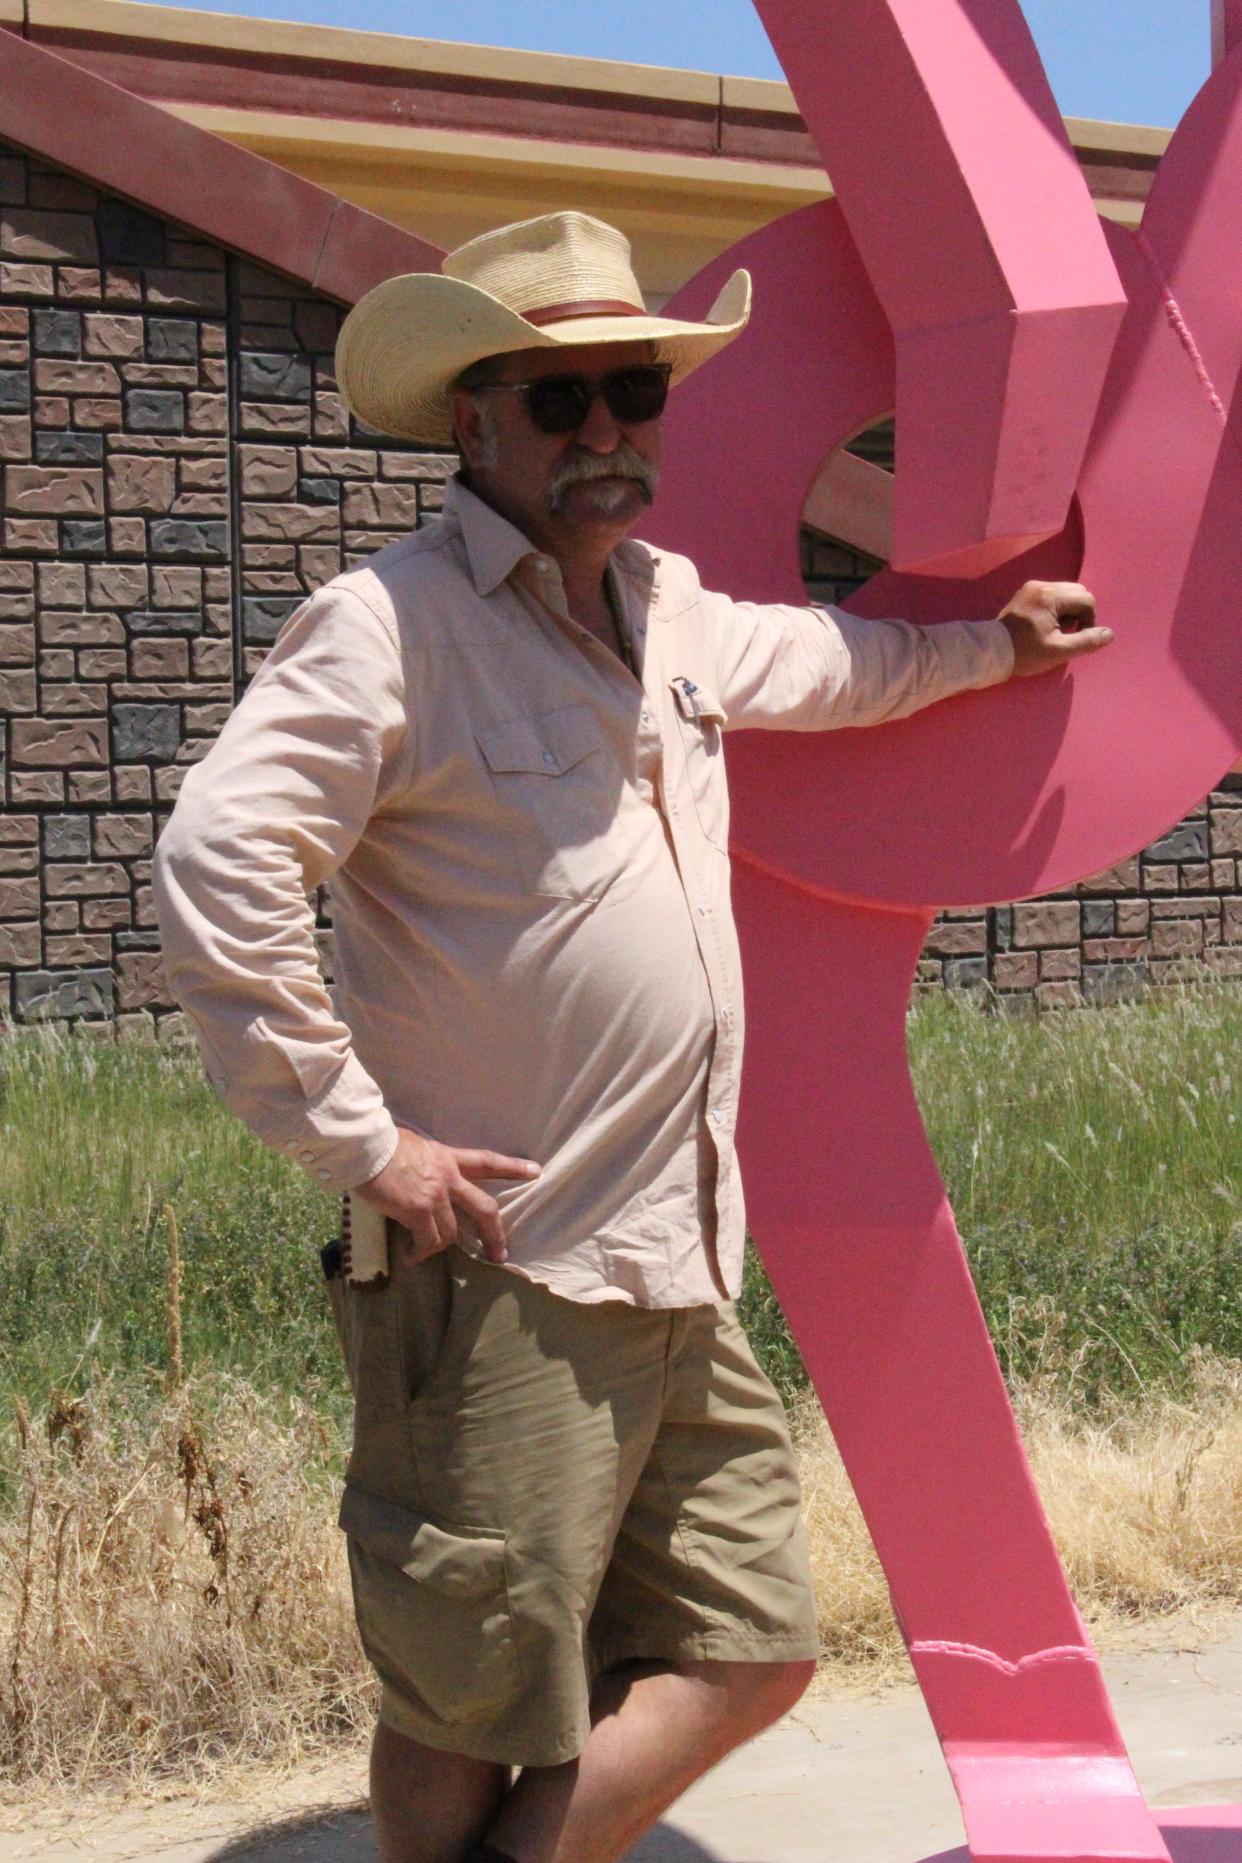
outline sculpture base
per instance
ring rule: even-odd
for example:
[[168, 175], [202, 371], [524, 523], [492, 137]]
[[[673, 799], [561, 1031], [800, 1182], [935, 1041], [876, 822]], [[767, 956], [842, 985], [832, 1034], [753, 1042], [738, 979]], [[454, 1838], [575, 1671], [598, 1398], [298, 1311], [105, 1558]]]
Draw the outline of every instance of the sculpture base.
[[[1156, 1820], [1166, 1843], [1173, 1863], [1242, 1863], [1242, 1804], [1214, 1806], [1197, 1806], [1180, 1809], [1163, 1809], [1156, 1813]], [[925, 1859], [923, 1863], [974, 1863], [969, 1848], [962, 1846]], [[1103, 1859], [1092, 1856], [1071, 1857], [1067, 1854], [1054, 1859], [1056, 1863], [1104, 1863]], [[1054, 1863], [1052, 1859], [1031, 1857], [1030, 1863]], [[1124, 1858], [1108, 1859], [1106, 1863], [1124, 1863]]]

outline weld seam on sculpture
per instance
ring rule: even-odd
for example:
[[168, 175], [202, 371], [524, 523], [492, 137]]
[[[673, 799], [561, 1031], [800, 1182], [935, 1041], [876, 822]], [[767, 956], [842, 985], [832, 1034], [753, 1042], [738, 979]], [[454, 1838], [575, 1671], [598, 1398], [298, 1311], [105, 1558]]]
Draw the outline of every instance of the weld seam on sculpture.
[[923, 916], [932, 909], [909, 903], [904, 904], [857, 897], [843, 891], [828, 888], [794, 875], [790, 871], [755, 854], [731, 841], [728, 849], [732, 867], [744, 866], [804, 897], [824, 903], [904, 918]]
[[1138, 230], [1134, 235], [1135, 242], [1158, 279], [1168, 320], [1187, 354], [1208, 400], [1222, 427], [1227, 425], [1227, 411], [1213, 384], [1201, 352], [1177, 301], [1165, 281], [1157, 257], [1142, 231]]
[[911, 1658], [928, 1655], [954, 1657], [980, 1662], [1011, 1678], [1027, 1670], [1062, 1663], [1094, 1664], [1096, 1659], [1092, 1649], [1076, 1645], [1053, 1646], [1027, 1655], [1014, 1664], [996, 1653], [968, 1643], [934, 1640], [919, 1640], [908, 1645]]

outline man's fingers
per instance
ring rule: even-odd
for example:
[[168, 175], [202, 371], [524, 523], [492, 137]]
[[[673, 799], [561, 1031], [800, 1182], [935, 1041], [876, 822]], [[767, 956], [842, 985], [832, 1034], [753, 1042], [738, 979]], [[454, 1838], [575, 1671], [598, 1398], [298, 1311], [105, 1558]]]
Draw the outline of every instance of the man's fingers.
[[530, 1180], [540, 1175], [541, 1166], [533, 1161], [501, 1154], [490, 1150], [453, 1148], [453, 1157], [462, 1176], [472, 1180], [495, 1178]]
[[437, 1196], [433, 1209], [434, 1220], [439, 1246], [446, 1247], [456, 1240], [458, 1232], [457, 1216], [452, 1204], [450, 1192], [447, 1187]]
[[443, 1245], [440, 1240], [438, 1226], [432, 1210], [415, 1212], [408, 1220], [408, 1230], [414, 1245], [410, 1252], [413, 1260], [419, 1261], [440, 1250]]
[[496, 1201], [486, 1193], [463, 1178], [452, 1194], [457, 1205], [472, 1218], [477, 1228], [486, 1258], [496, 1262], [503, 1262], [507, 1257], [506, 1240], [502, 1216]]
[[1114, 637], [1112, 629], [1093, 626], [1067, 633], [1063, 632], [1057, 644], [1065, 658], [1077, 657], [1098, 651], [1111, 643]]
[[1085, 586], [1077, 583], [1055, 583], [1048, 586], [1047, 592], [1060, 618], [1094, 619], [1096, 608], [1095, 597]]

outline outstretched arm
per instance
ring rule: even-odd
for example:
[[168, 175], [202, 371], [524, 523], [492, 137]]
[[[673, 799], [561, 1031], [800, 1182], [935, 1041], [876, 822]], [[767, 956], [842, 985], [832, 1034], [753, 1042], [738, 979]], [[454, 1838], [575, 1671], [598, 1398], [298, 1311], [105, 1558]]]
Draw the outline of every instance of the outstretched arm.
[[706, 592], [703, 597], [717, 669], [721, 701], [729, 729], [756, 728], [819, 730], [877, 724], [899, 719], [955, 694], [1053, 670], [1069, 660], [1108, 645], [1112, 631], [1095, 626], [1093, 597], [1080, 584], [1027, 582], [996, 620], [953, 622], [923, 627], [903, 621], [861, 619], [840, 609], [740, 603]]

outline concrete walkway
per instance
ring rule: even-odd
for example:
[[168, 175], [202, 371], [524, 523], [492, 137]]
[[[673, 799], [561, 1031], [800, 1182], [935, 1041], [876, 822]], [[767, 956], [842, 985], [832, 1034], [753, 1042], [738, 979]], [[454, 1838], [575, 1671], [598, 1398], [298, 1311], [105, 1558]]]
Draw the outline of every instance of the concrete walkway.
[[[910, 1685], [877, 1696], [816, 1699], [701, 1781], [631, 1854], [630, 1863], [899, 1863], [916, 1863], [962, 1844], [962, 1828], [955, 1799], [920, 1696]], [[93, 1822], [0, 1835], [2, 1863], [124, 1863], [139, 1858], [159, 1863], [375, 1863], [376, 1854], [359, 1798], [364, 1786], [360, 1764], [308, 1774], [269, 1797], [262, 1808], [165, 1806]], [[1227, 1636], [1198, 1649], [1174, 1648], [1117, 1656], [1104, 1660], [1110, 1691], [1144, 1789], [1153, 1808], [1242, 1801], [1242, 1621]], [[1194, 1831], [1171, 1840], [1175, 1863], [1242, 1863], [1242, 1837]]]

